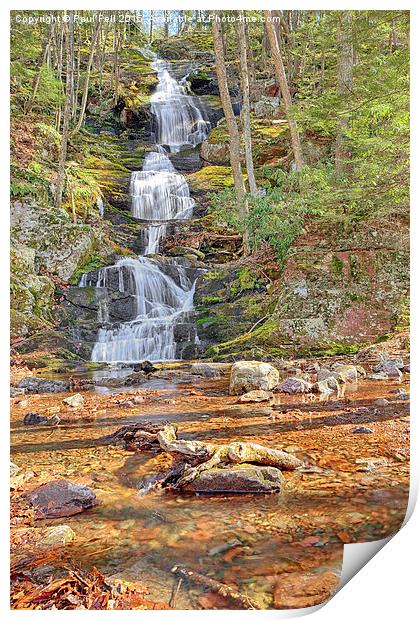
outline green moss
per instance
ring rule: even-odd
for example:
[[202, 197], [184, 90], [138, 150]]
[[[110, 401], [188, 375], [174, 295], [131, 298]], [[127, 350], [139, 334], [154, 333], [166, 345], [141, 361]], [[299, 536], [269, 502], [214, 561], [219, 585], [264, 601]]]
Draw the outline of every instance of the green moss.
[[234, 183], [232, 172], [230, 166], [205, 166], [198, 171], [189, 175], [188, 176], [188, 182], [193, 190], [201, 190], [214, 191], [230, 187], [233, 187]]
[[343, 272], [343, 263], [337, 255], [333, 255], [331, 261], [331, 268], [333, 273], [339, 276], [342, 276]]
[[107, 263], [102, 259], [95, 254], [93, 254], [86, 259], [78, 268], [76, 272], [72, 275], [69, 281], [70, 284], [76, 286], [79, 282], [82, 275], [83, 274], [105, 266]]
[[210, 296], [202, 296], [201, 299], [201, 303], [206, 304], [215, 304], [219, 303], [223, 301], [223, 298], [222, 298], [218, 296], [214, 296], [208, 295]]

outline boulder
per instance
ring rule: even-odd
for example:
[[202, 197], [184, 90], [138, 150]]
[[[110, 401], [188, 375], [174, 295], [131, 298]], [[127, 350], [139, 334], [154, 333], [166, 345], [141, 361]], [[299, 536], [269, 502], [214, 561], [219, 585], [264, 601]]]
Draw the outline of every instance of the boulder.
[[182, 490], [202, 493], [269, 493], [281, 491], [282, 485], [282, 475], [279, 469], [267, 466], [239, 465], [238, 466], [226, 468], [213, 468], [203, 472], [196, 478], [186, 486]]
[[277, 97], [273, 97], [263, 96], [260, 100], [255, 103], [254, 113], [257, 118], [271, 118], [275, 116], [278, 112], [280, 104], [280, 99]]
[[323, 381], [328, 378], [331, 377], [333, 377], [332, 371], [326, 368], [320, 368], [317, 373], [317, 381]]
[[28, 412], [25, 416], [23, 421], [24, 425], [48, 425], [53, 426], [59, 424], [60, 420], [59, 416], [55, 414], [50, 416], [41, 415], [35, 412]]
[[366, 377], [367, 373], [365, 369], [361, 366], [360, 365], [356, 365], [355, 367], [359, 376], [364, 377]]
[[375, 373], [367, 375], [367, 378], [373, 380], [388, 380], [388, 375], [382, 372], [378, 373]]
[[331, 376], [321, 381], [318, 381], [312, 385], [312, 391], [319, 393], [323, 393], [327, 394], [335, 391], [335, 392], [339, 393], [340, 389], [338, 382], [334, 376]]
[[242, 402], [261, 402], [270, 400], [273, 396], [272, 392], [264, 390], [253, 390], [240, 396], [239, 401]]
[[18, 388], [23, 388], [28, 393], [52, 393], [68, 391], [70, 389], [70, 385], [68, 381], [60, 380], [52, 380], [40, 377], [28, 376], [21, 379], [17, 385]]
[[402, 369], [404, 368], [404, 361], [400, 358], [396, 358], [392, 359], [382, 359], [373, 369], [374, 372], [387, 372], [393, 368]]
[[202, 158], [207, 162], [211, 164], [218, 165], [226, 165], [230, 163], [229, 154], [229, 142], [211, 142], [208, 140], [204, 140], [201, 146], [200, 154]]
[[71, 396], [64, 399], [63, 403], [73, 408], [78, 408], [82, 407], [84, 403], [84, 399], [82, 395], [79, 393], [75, 393], [75, 394]]
[[34, 507], [38, 518], [59, 518], [76, 514], [92, 507], [97, 504], [95, 493], [89, 487], [71, 483], [63, 479], [59, 479], [42, 485], [27, 494], [27, 498]]
[[388, 378], [395, 379], [401, 381], [403, 376], [401, 370], [395, 366], [394, 366], [385, 371], [388, 377]]
[[204, 377], [221, 377], [223, 374], [221, 370], [213, 365], [206, 363], [195, 363], [191, 365], [191, 373], [197, 375]]
[[292, 394], [305, 393], [310, 392], [312, 388], [312, 384], [298, 377], [288, 377], [278, 386], [277, 390], [288, 394]]
[[334, 375], [338, 382], [344, 383], [351, 382], [349, 383], [357, 382], [358, 378], [358, 373], [356, 367], [353, 365], [336, 365], [332, 374]]
[[278, 370], [268, 363], [253, 361], [242, 361], [236, 362], [232, 365], [230, 379], [230, 394], [239, 395], [254, 390], [263, 390], [270, 391], [279, 384], [279, 375]]

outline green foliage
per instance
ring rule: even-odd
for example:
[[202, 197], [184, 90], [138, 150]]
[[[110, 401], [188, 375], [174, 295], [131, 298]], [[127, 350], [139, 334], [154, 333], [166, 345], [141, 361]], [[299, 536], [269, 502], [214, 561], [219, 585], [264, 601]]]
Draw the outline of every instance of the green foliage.
[[[280, 267], [284, 266], [284, 262], [288, 251], [295, 239], [302, 231], [305, 208], [299, 194], [286, 183], [281, 187], [270, 188], [264, 196], [255, 196], [248, 194], [246, 198], [249, 209], [249, 214], [245, 219], [241, 218], [237, 207], [236, 200], [233, 190], [226, 190], [212, 197], [212, 208], [218, 224], [227, 224], [242, 234], [247, 233], [250, 250], [255, 251], [263, 247], [264, 243], [268, 243], [273, 249]], [[285, 175], [284, 179], [293, 182], [291, 176]]]

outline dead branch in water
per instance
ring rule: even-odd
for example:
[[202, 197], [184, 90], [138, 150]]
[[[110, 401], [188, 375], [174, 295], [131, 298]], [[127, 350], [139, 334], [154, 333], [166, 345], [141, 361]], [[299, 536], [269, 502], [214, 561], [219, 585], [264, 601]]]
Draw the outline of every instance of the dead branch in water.
[[239, 593], [229, 586], [212, 578], [206, 576], [186, 568], [178, 566], [173, 566], [172, 572], [197, 584], [219, 595], [244, 609], [253, 609], [260, 610], [264, 609], [247, 596]]

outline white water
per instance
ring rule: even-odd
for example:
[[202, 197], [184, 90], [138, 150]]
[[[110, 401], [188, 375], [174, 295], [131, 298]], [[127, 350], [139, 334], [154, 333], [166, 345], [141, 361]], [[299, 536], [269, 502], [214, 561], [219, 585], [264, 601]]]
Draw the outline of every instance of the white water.
[[[184, 145], [195, 145], [205, 139], [209, 130], [209, 123], [203, 119], [200, 109], [188, 94], [184, 83], [176, 81], [169, 73], [167, 63], [156, 58], [151, 66], [156, 70], [159, 81], [156, 92], [152, 97], [152, 110], [156, 118], [156, 150], [146, 156], [142, 171], [132, 173], [130, 188], [133, 217], [149, 222], [142, 234], [145, 249], [144, 255], [137, 258], [122, 258], [116, 264], [82, 276], [79, 286], [94, 286], [123, 293], [134, 299], [136, 316], [134, 320], [124, 322], [114, 328], [100, 328], [92, 353], [92, 361], [127, 362], [170, 360], [176, 358], [175, 326], [180, 322], [185, 322], [193, 307], [195, 282], [191, 282], [185, 269], [174, 262], [170, 264], [170, 271], [176, 270], [176, 279], [165, 273], [158, 259], [148, 256], [159, 252], [159, 241], [166, 233], [167, 221], [191, 218], [194, 206], [185, 178], [175, 170], [163, 145], [169, 148], [171, 152], [179, 152]], [[109, 309], [106, 301], [102, 301], [98, 310], [98, 320], [103, 324], [109, 323]]]
[[151, 97], [151, 105], [152, 111], [156, 118], [156, 143], [169, 147], [171, 152], [178, 152], [183, 145], [195, 146], [203, 141], [208, 135], [210, 128], [210, 123], [204, 119], [201, 111], [194, 99], [187, 91], [185, 80], [178, 81], [169, 74], [169, 62], [155, 58], [151, 66], [156, 72], [159, 81], [155, 92]]
[[187, 219], [191, 217], [193, 211], [194, 203], [190, 196], [189, 189], [185, 179], [182, 175], [177, 173], [168, 157], [163, 150], [159, 152], [151, 152], [146, 156], [142, 171], [132, 173], [130, 187], [132, 206], [131, 210], [133, 217], [152, 222], [143, 232], [143, 241], [145, 245], [145, 254], [156, 254], [159, 249], [159, 241], [166, 231], [166, 226], [162, 222], [178, 219]]

